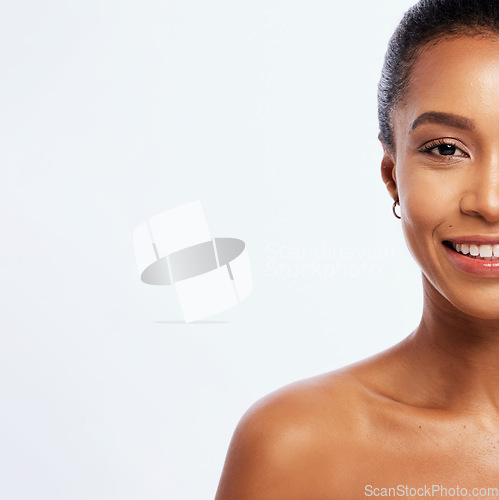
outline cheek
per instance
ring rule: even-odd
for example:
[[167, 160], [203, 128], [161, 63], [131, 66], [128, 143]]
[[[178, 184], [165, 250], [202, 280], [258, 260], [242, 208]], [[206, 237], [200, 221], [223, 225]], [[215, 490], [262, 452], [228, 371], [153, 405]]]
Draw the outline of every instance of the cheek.
[[412, 183], [404, 194], [403, 207], [407, 216], [407, 221], [416, 226], [429, 227], [433, 227], [450, 213], [452, 206], [455, 202], [453, 192], [442, 188], [442, 182], [437, 182], [437, 179], [419, 179]]
[[405, 239], [413, 256], [423, 269], [427, 269], [427, 261], [434, 261], [436, 245], [441, 244], [442, 235], [447, 235], [445, 225], [450, 226], [454, 215], [459, 208], [458, 198], [454, 184], [446, 173], [421, 169], [414, 169], [399, 177], [399, 195], [403, 217], [402, 222]]

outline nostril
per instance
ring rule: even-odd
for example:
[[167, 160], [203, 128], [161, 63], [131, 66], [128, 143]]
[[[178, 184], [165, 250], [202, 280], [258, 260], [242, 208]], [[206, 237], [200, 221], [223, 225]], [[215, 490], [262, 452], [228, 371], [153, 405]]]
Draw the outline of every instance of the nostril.
[[499, 220], [499, 197], [494, 195], [494, 197], [485, 195], [479, 196], [476, 194], [469, 193], [460, 200], [460, 209], [463, 214], [481, 217], [490, 222]]

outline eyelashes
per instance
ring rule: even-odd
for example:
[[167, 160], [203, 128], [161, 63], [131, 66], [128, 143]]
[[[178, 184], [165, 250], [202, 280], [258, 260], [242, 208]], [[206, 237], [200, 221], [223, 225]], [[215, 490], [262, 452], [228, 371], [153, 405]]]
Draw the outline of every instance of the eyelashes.
[[450, 139], [443, 139], [439, 139], [433, 140], [421, 146], [418, 151], [422, 153], [431, 154], [442, 157], [452, 158], [461, 157], [468, 157], [468, 154], [458, 147], [456, 142]]

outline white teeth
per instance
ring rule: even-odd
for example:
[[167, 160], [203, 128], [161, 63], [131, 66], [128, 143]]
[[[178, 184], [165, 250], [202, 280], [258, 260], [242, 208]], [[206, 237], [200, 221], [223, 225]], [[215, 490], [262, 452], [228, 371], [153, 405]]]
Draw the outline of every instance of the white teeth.
[[499, 260], [499, 244], [489, 245], [481, 245], [460, 243], [452, 243], [453, 248], [458, 252], [467, 255], [469, 254], [470, 256], [487, 260]]
[[479, 250], [480, 257], [491, 257], [492, 255], [492, 246], [490, 245], [480, 245]]

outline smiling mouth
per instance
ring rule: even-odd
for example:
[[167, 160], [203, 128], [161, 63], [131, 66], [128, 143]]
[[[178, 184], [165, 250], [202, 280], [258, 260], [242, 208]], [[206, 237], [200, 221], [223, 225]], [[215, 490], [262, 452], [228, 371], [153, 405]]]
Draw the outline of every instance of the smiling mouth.
[[487, 245], [469, 244], [461, 243], [463, 244], [456, 243], [449, 241], [444, 241], [443, 244], [452, 249], [457, 253], [469, 258], [477, 260], [494, 261], [499, 260], [499, 244]]

